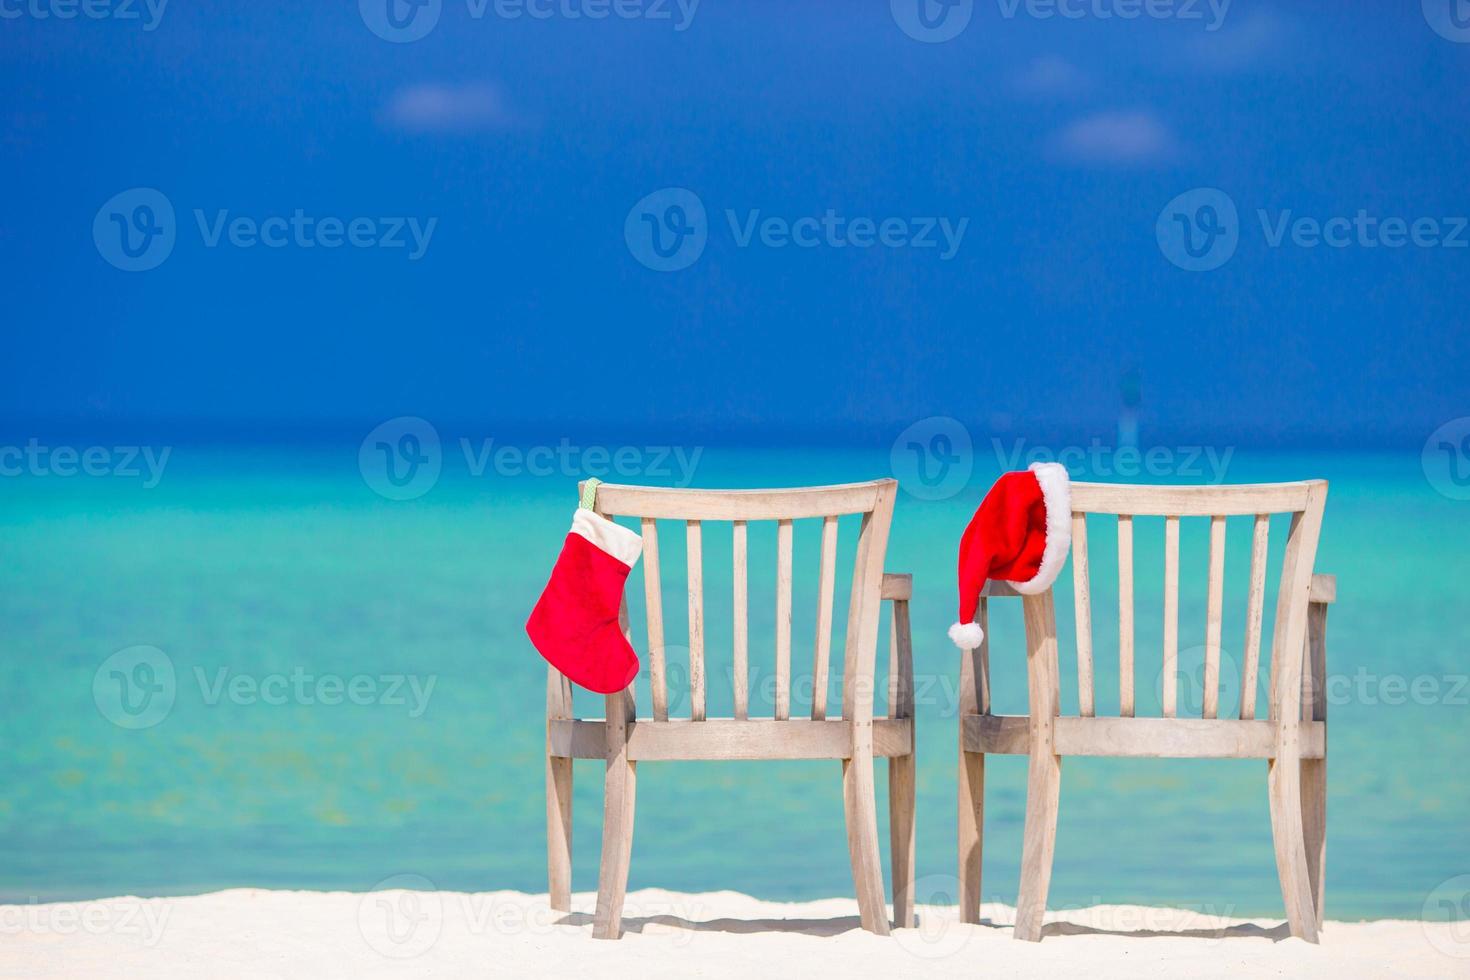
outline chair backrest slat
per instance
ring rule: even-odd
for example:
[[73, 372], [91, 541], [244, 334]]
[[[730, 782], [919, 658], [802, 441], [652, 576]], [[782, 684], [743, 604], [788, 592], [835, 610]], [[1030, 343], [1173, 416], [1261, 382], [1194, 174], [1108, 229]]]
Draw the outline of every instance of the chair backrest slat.
[[702, 524], [697, 519], [686, 522], [688, 611], [691, 702], [691, 720], [702, 721], [706, 716], [705, 693], [702, 564]]
[[748, 718], [748, 560], [747, 523], [741, 519], [732, 524], [733, 621], [732, 634], [733, 658], [733, 702], [734, 718], [742, 720]]
[[666, 671], [659, 550], [656, 520], [644, 517], [640, 522], [643, 541], [642, 557], [645, 593], [646, 623], [648, 641], [649, 671], [654, 719], [660, 721], [668, 720]]
[[1095, 710], [1091, 615], [1086, 516], [1081, 513], [1073, 513], [1071, 524], [1075, 622], [1077, 646], [1078, 693], [1080, 714], [1085, 717], [1094, 716]]
[[1206, 638], [1202, 706], [1202, 718], [1215, 719], [1218, 714], [1222, 622], [1226, 527], [1225, 516], [1213, 515], [1210, 520], [1209, 562], [1207, 596]]
[[838, 538], [838, 519], [834, 516], [827, 516], [823, 520], [817, 618], [813, 660], [813, 696], [811, 714], [813, 720], [825, 720], [827, 709], [827, 695], [836, 574], [836, 557]]
[[1301, 716], [1302, 674], [1307, 653], [1307, 622], [1314, 562], [1325, 502], [1326, 486], [1325, 482], [1313, 485], [1302, 510], [1293, 514], [1287, 541], [1275, 620], [1272, 646], [1270, 718], [1280, 726], [1290, 727]]
[[1119, 659], [1120, 716], [1131, 717], [1135, 714], [1134, 699], [1134, 614], [1133, 591], [1133, 526], [1131, 514], [1118, 514], [1119, 621]]
[[778, 550], [775, 629], [776, 682], [774, 716], [776, 720], [786, 720], [790, 717], [792, 594], [793, 526], [792, 520], [780, 520], [778, 524]]
[[1175, 717], [1177, 712], [1178, 669], [1177, 663], [1178, 645], [1179, 574], [1179, 516], [1166, 516], [1165, 521], [1165, 559], [1163, 616], [1162, 690], [1161, 702], [1163, 715], [1167, 718]]
[[1270, 514], [1256, 514], [1254, 519], [1246, 625], [1245, 630], [1240, 719], [1251, 720], [1255, 719], [1261, 640], [1262, 634], [1269, 537]]

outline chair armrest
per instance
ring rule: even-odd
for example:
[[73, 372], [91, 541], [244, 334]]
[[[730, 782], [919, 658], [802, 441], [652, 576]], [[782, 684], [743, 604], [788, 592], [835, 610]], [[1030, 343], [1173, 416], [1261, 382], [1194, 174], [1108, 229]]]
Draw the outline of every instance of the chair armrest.
[[1314, 574], [1311, 581], [1310, 592], [1310, 601], [1314, 603], [1332, 604], [1336, 597], [1336, 582], [1335, 575], [1325, 574]]
[[881, 599], [907, 601], [911, 599], [912, 589], [912, 575], [908, 573], [884, 573], [882, 581]]

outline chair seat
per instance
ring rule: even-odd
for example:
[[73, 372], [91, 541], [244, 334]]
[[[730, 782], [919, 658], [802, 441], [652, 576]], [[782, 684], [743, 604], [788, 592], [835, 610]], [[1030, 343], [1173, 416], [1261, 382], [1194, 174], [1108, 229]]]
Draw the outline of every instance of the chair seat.
[[[1061, 756], [1094, 756], [1162, 758], [1270, 758], [1276, 755], [1273, 724], [1265, 720], [1135, 717], [1091, 717], [1063, 716], [1055, 718], [1054, 753]], [[1029, 716], [966, 714], [962, 719], [965, 751], [993, 754], [1027, 754], [1029, 750]], [[1300, 728], [1302, 758], [1323, 758], [1325, 753], [1325, 721], [1303, 721]]]
[[[636, 720], [628, 726], [627, 758], [634, 761], [680, 760], [844, 759], [851, 757], [851, 727], [846, 720], [794, 720], [716, 718], [698, 721], [684, 719], [664, 721]], [[604, 720], [550, 720], [549, 725], [549, 751], [552, 756], [589, 759], [605, 759], [606, 750]], [[876, 718], [872, 721], [874, 757], [905, 756], [912, 751], [913, 719]]]

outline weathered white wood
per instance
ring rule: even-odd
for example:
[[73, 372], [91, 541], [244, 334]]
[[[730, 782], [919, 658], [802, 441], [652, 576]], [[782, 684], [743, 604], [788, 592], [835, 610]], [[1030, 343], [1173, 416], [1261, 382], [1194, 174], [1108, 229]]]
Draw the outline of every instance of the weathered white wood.
[[[843, 761], [843, 794], [850, 852], [862, 923], [870, 932], [889, 932], [878, 843], [873, 765], [876, 757], [901, 760], [891, 770], [890, 821], [896, 873], [895, 896], [901, 921], [911, 921], [913, 791], [912, 657], [907, 604], [912, 585], [907, 575], [885, 575], [882, 568], [897, 485], [892, 479], [845, 486], [784, 491], [676, 491], [602, 485], [595, 506], [605, 516], [684, 520], [687, 524], [691, 710], [689, 719], [633, 719], [632, 687], [609, 699], [606, 720], [586, 720], [556, 716], [548, 701], [548, 829], [559, 834], [561, 817], [552, 766], [569, 770], [572, 758], [603, 758], [607, 766], [602, 859], [594, 934], [604, 939], [618, 936], [630, 854], [637, 762], [641, 759], [830, 759]], [[847, 624], [841, 720], [748, 719], [747, 521], [822, 517], [825, 527], [845, 513], [863, 514]], [[734, 521], [736, 719], [706, 718], [702, 569], [702, 520]], [[909, 704], [904, 717], [873, 718], [873, 694], [880, 595], [903, 600], [895, 618], [896, 665], [902, 687], [893, 704]], [[548, 865], [558, 900], [557, 869], [565, 865], [569, 892], [569, 851], [563, 861], [548, 848]]]
[[1119, 618], [1119, 664], [1120, 716], [1132, 717], [1135, 711], [1134, 655], [1133, 536], [1132, 515], [1120, 514], [1118, 518]]
[[1077, 660], [1079, 709], [1082, 716], [1095, 715], [1094, 675], [1090, 602], [1090, 578], [1085, 513], [1074, 512], [1071, 518], [1072, 562]]
[[[1064, 716], [1056, 719], [1055, 742], [1058, 755], [1145, 758], [1179, 758], [1268, 759], [1275, 752], [1274, 727], [1266, 720], [1243, 722], [1234, 719], [1164, 718], [1133, 718]], [[963, 717], [964, 751], [992, 754], [1025, 754], [1029, 751], [1028, 716], [1014, 716], [971, 714]], [[1315, 721], [1301, 727], [1302, 758], [1321, 758], [1325, 750], [1325, 728]]]
[[1324, 481], [1303, 481], [1295, 483], [1248, 485], [1214, 485], [1164, 486], [1086, 483], [1072, 483], [1069, 490], [1073, 512], [1163, 516], [1228, 516], [1299, 511], [1305, 508], [1311, 488]]
[[[781, 722], [771, 718], [742, 719], [711, 718], [698, 722], [687, 719], [672, 719], [666, 722], [639, 721], [629, 724], [628, 757], [634, 761], [838, 760], [851, 757], [850, 726], [840, 718], [817, 721], [800, 718]], [[604, 757], [605, 721], [577, 719], [551, 722], [551, 752], [558, 757], [588, 759]], [[872, 723], [874, 757], [889, 758], [909, 753], [913, 725], [909, 719], [875, 718]]]
[[597, 490], [599, 511], [610, 515], [688, 520], [786, 520], [872, 512], [887, 480], [823, 487], [770, 490], [709, 490], [673, 489], [603, 484]]
[[1303, 672], [1312, 679], [1311, 696], [1304, 703], [1304, 730], [1315, 724], [1322, 727], [1322, 758], [1303, 757], [1301, 779], [1304, 840], [1309, 880], [1319, 931], [1324, 923], [1326, 825], [1327, 786], [1326, 731], [1327, 700], [1325, 687], [1326, 677], [1326, 653], [1327, 603], [1313, 601], [1309, 607], [1307, 660], [1309, 669]]
[[[1073, 484], [1073, 511], [1119, 514], [1121, 718], [1052, 717], [1056, 709], [1055, 621], [1049, 593], [1025, 598], [1030, 715], [1018, 717], [993, 716], [978, 707], [976, 665], [962, 661], [960, 742], [961, 756], [961, 919], [972, 922], [971, 902], [978, 902], [978, 834], [973, 817], [979, 810], [973, 761], [995, 752], [1030, 756], [1021, 895], [1018, 901], [1017, 938], [1040, 938], [1054, 837], [1061, 755], [1098, 755], [1133, 757], [1265, 758], [1269, 761], [1268, 792], [1277, 865], [1291, 934], [1315, 943], [1320, 923], [1325, 852], [1325, 754], [1325, 645], [1316, 638], [1325, 632], [1325, 604], [1335, 598], [1335, 579], [1312, 574], [1327, 487], [1325, 481], [1248, 487], [1168, 488]], [[1212, 516], [1211, 593], [1222, 593], [1223, 576], [1223, 516], [1239, 514], [1265, 515], [1274, 512], [1292, 513], [1272, 644], [1269, 720], [1201, 718], [1132, 718], [1132, 515]], [[1252, 578], [1264, 581], [1266, 534], [1258, 517], [1253, 552]], [[1217, 651], [1214, 685], [1218, 693], [1218, 628], [1207, 627], [1207, 644]], [[1166, 565], [1176, 563], [1174, 535], [1166, 522]], [[1014, 595], [1002, 582], [986, 586], [986, 596]], [[1310, 678], [1301, 676], [1311, 620]], [[1033, 655], [1050, 645], [1046, 656]]]
[[691, 703], [691, 719], [702, 720], [706, 712], [702, 568], [702, 529], [700, 521], [690, 520], [686, 526], [687, 554], [687, 574]]
[[[961, 727], [958, 805], [958, 844], [959, 914], [961, 923], [978, 924], [980, 920], [983, 845], [985, 760], [982, 751], [967, 748], [965, 728]], [[982, 656], [988, 645], [987, 599], [982, 596], [977, 614], [977, 621], [986, 635], [980, 648], [960, 653], [961, 663], [958, 706], [962, 718], [989, 712]]]
[[788, 519], [778, 522], [778, 557], [775, 622], [776, 682], [774, 716], [778, 721], [790, 716], [791, 631], [792, 601], [793, 525]]
[[1219, 681], [1223, 600], [1226, 522], [1224, 516], [1211, 516], [1210, 528], [1209, 563], [1207, 594], [1207, 621], [1202, 703], [1202, 718], [1211, 719], [1217, 718], [1220, 686]]
[[[890, 847], [894, 924], [900, 928], [914, 927], [914, 897], [916, 806], [916, 761], [913, 742], [913, 728], [910, 724], [901, 729], [910, 741], [907, 753], [889, 758]], [[911, 630], [908, 601], [900, 600], [893, 603], [891, 613], [892, 651], [890, 669], [891, 688], [889, 713], [891, 720], [912, 720], [914, 713], [914, 691]]]
[[734, 715], [738, 719], [748, 718], [748, 550], [747, 527], [746, 521], [734, 521], [732, 528], [733, 578], [733, 690]]
[[1301, 777], [1301, 674], [1306, 644], [1308, 610], [1312, 573], [1326, 493], [1326, 482], [1312, 483], [1304, 509], [1292, 517], [1281, 580], [1272, 648], [1271, 719], [1276, 729], [1276, 754], [1269, 764], [1268, 793], [1278, 872], [1290, 930], [1295, 937], [1317, 943], [1318, 929], [1305, 843]]
[[[836, 568], [836, 555], [838, 539], [838, 523], [836, 517], [828, 516], [823, 522], [818, 593], [818, 606], [813, 661], [813, 695], [811, 716], [815, 721], [826, 718], [833, 613], [835, 598]], [[888, 580], [897, 576], [884, 575], [884, 592], [887, 592]]]
[[547, 808], [548, 886], [550, 907], [556, 911], [570, 912], [573, 765], [571, 756], [558, 756], [552, 752], [552, 724], [571, 717], [571, 691], [568, 679], [553, 667], [548, 666], [547, 693], [547, 718], [548, 722], [546, 770]]
[[877, 832], [873, 779], [873, 683], [882, 576], [896, 485], [890, 480], [879, 485], [872, 511], [863, 516], [854, 571], [845, 647], [843, 716], [851, 728], [852, 747], [851, 758], [843, 762], [844, 799], [849, 848], [863, 929], [887, 936], [888, 932]]
[[912, 575], [905, 573], [883, 573], [881, 598], [885, 600], [910, 600], [912, 596]]
[[634, 717], [634, 699], [630, 688], [606, 697], [605, 753], [606, 759], [602, 848], [597, 902], [594, 917], [593, 937], [597, 939], [618, 939], [621, 934], [621, 920], [630, 862], [636, 794], [636, 763], [629, 758], [627, 750], [628, 728]]
[[648, 640], [649, 670], [653, 715], [656, 720], [668, 720], [667, 690], [659, 552], [656, 520], [645, 518], [641, 522], [643, 545], [642, 560], [645, 591], [646, 625]]
[[1265, 586], [1269, 545], [1269, 514], [1257, 514], [1254, 521], [1246, 623], [1244, 643], [1244, 660], [1242, 670], [1242, 697], [1240, 719], [1255, 719], [1264, 608]]
[[1175, 718], [1177, 707], [1178, 672], [1177, 663], [1178, 641], [1179, 569], [1179, 517], [1167, 516], [1165, 520], [1165, 547], [1163, 648], [1161, 678], [1162, 701], [1162, 713], [1165, 718]]
[[1023, 834], [1021, 875], [1013, 937], [1026, 941], [1040, 941], [1052, 868], [1058, 815], [1061, 762], [1054, 743], [1058, 706], [1056, 698], [1057, 648], [1052, 591], [1024, 597], [1023, 604], [1026, 628], [1029, 701], [1029, 752], [1026, 813]]

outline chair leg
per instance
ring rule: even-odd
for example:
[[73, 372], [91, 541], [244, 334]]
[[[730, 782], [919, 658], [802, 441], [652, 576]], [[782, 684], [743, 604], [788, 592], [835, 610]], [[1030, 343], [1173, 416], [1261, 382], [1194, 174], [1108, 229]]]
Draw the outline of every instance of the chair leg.
[[593, 937], [599, 939], [618, 939], [621, 934], [621, 920], [629, 870], [634, 820], [636, 789], [636, 764], [621, 755], [608, 760], [605, 782], [604, 820], [598, 896], [594, 922]]
[[975, 924], [980, 922], [982, 870], [985, 761], [984, 753], [965, 751], [962, 747], [960, 756], [958, 806], [958, 835], [959, 913], [961, 922]]
[[1304, 842], [1309, 880], [1318, 930], [1322, 928], [1324, 920], [1325, 858], [1326, 834], [1326, 759], [1303, 759], [1301, 765], [1302, 798]]
[[915, 756], [911, 751], [908, 755], [889, 758], [890, 849], [891, 853], [894, 926], [900, 928], [913, 928], [915, 924], [914, 899], [916, 791], [915, 778]]
[[1276, 860], [1288, 924], [1292, 935], [1313, 943], [1318, 942], [1317, 913], [1314, 904], [1305, 844], [1301, 777], [1303, 765], [1300, 759], [1278, 759], [1269, 761], [1268, 792]]
[[570, 912], [573, 759], [548, 755], [546, 776], [547, 810], [548, 886], [550, 906], [554, 911]]
[[1043, 746], [1040, 751], [1033, 750], [1030, 756], [1020, 885], [1013, 938], [1033, 942], [1040, 941], [1052, 868], [1058, 817], [1061, 768], [1061, 758], [1051, 753], [1048, 746]]
[[856, 757], [843, 760], [844, 806], [849, 849], [862, 928], [879, 935], [890, 935], [886, 910], [878, 844], [873, 763], [871, 753], [864, 753]]

